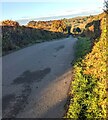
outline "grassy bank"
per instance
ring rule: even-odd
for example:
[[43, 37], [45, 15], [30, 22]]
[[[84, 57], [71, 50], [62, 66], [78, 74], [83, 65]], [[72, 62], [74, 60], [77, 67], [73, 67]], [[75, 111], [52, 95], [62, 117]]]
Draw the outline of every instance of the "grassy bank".
[[90, 52], [91, 46], [91, 42], [89, 38], [85, 37], [78, 37], [78, 40], [74, 49], [75, 49], [75, 61], [79, 61], [84, 58], [85, 55]]

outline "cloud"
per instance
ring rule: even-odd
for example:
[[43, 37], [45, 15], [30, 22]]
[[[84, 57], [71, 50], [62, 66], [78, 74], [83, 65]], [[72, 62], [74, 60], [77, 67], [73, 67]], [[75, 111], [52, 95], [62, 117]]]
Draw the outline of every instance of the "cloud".
[[17, 20], [20, 24], [26, 24], [30, 21], [35, 20], [35, 21], [44, 20], [42, 21], [51, 20], [57, 19], [70, 18], [79, 16], [94, 15], [98, 14], [102, 12], [102, 8], [98, 8], [96, 9], [79, 9], [81, 10], [73, 9], [63, 10], [57, 11], [53, 14], [48, 14], [47, 16], [37, 17], [36, 18], [32, 17], [26, 17], [28, 16], [21, 18], [23, 19]]
[[94, 13], [92, 12], [96, 13], [94, 12], [98, 13], [96, 12], [102, 12], [102, 8], [100, 7], [96, 8], [92, 9], [94, 8], [90, 9], [91, 8], [80, 9], [72, 9], [66, 10], [56, 11], [54, 15], [53, 13], [53, 16], [57, 16], [68, 15], [72, 15], [73, 13], [73, 15], [77, 14], [86, 13]]

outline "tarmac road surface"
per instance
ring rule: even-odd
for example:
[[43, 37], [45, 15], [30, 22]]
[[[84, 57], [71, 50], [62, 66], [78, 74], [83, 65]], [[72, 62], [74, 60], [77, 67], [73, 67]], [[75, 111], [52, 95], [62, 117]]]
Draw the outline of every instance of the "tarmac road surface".
[[7, 55], [2, 58], [3, 68], [3, 76], [2, 87], [3, 99], [2, 103], [3, 107], [3, 117], [6, 118], [13, 118], [11, 117], [20, 118], [62, 118], [62, 117], [65, 113], [64, 105], [65, 105], [67, 99], [67, 95], [69, 88], [70, 82], [72, 77], [71, 70], [72, 68], [71, 63], [74, 58], [74, 48], [73, 48], [76, 42], [76, 38], [75, 40], [72, 36], [69, 37], [62, 40], [57, 40], [49, 42], [40, 43], [20, 50]]

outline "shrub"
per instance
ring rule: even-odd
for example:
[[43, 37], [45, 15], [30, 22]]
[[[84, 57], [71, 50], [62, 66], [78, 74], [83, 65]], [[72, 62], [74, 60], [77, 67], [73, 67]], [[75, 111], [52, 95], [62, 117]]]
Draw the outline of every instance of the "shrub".
[[106, 68], [107, 66], [107, 59], [108, 55], [106, 51], [107, 45], [107, 41], [106, 37], [108, 37], [106, 31], [107, 33], [106, 26], [106, 20], [104, 17], [101, 22], [102, 33], [98, 42], [96, 43], [95, 44], [91, 52], [87, 54], [85, 58], [81, 61], [75, 64], [74, 67], [74, 79], [71, 84], [71, 86], [70, 95], [72, 96], [70, 102], [69, 108], [65, 116], [65, 118], [69, 118], [84, 119], [89, 119], [89, 118], [93, 119], [97, 118], [99, 119], [108, 117], [107, 116], [107, 94], [106, 90], [108, 89], [107, 82]]

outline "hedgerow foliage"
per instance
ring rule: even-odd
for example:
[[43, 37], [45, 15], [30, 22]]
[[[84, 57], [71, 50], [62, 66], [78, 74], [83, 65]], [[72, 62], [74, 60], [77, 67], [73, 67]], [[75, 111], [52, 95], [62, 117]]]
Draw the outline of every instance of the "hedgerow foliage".
[[49, 41], [53, 39], [57, 39], [62, 38], [68, 36], [65, 33], [61, 32], [54, 32], [41, 29], [34, 28], [23, 26], [19, 26], [19, 23], [18, 23], [14, 21], [6, 20], [8, 21], [3, 21], [2, 24], [2, 48], [3, 52], [2, 50], [3, 54], [9, 53], [8, 52], [10, 51], [22, 48], [31, 44], [40, 43], [40, 42]]
[[71, 84], [71, 86], [70, 95], [72, 96], [70, 102], [69, 108], [66, 114], [65, 118], [75, 118], [80, 119], [97, 118], [106, 118], [106, 114], [107, 110], [106, 105], [107, 107], [107, 97], [106, 92], [107, 86], [106, 82], [107, 78], [106, 71], [106, 65], [108, 53], [106, 52], [107, 44], [107, 40], [108, 36], [106, 35], [108, 28], [106, 28], [106, 18], [103, 18], [101, 21], [101, 26], [102, 32], [99, 41], [96, 43], [95, 44], [91, 52], [85, 56], [85, 57], [82, 61], [78, 62], [74, 65], [74, 79]]

